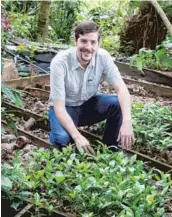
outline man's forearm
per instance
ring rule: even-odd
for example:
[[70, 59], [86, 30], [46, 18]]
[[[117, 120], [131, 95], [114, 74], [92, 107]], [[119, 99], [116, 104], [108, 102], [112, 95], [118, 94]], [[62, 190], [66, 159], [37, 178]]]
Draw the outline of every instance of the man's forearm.
[[61, 124], [63, 126], [73, 139], [77, 148], [79, 151], [83, 150], [85, 152], [89, 154], [93, 154], [95, 153], [93, 149], [90, 145], [88, 140], [83, 136], [80, 133], [77, 129], [72, 119], [69, 114], [68, 114], [66, 110], [64, 101], [60, 100], [56, 101], [54, 101], [54, 107], [55, 113], [57, 118]]
[[132, 145], [134, 142], [134, 135], [132, 126], [131, 113], [131, 97], [127, 88], [125, 84], [122, 79], [121, 80], [117, 80], [117, 81], [113, 83], [113, 87], [115, 88], [117, 92], [118, 98], [122, 112], [123, 120], [122, 125], [121, 125], [117, 141], [121, 144], [121, 147], [125, 149], [130, 150]]
[[127, 89], [128, 88], [119, 90], [118, 95], [118, 99], [121, 107], [123, 118], [123, 122], [128, 121], [126, 120], [131, 120], [131, 97]]
[[80, 134], [75, 125], [72, 119], [69, 115], [64, 107], [61, 107], [54, 105], [54, 108], [56, 116], [60, 122], [62, 126], [63, 126], [73, 139], [74, 141]]

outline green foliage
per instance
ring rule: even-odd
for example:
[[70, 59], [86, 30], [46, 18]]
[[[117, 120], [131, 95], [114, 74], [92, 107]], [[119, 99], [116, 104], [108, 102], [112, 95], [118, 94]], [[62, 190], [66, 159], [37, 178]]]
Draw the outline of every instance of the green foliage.
[[[146, 149], [149, 150], [157, 149], [160, 150], [167, 150], [172, 144], [172, 113], [168, 108], [157, 103], [138, 103], [134, 102], [132, 108], [133, 126], [136, 139], [134, 149], [141, 151]], [[94, 125], [89, 128], [90, 131], [99, 135], [102, 135], [104, 130], [105, 125], [105, 121], [103, 121], [99, 123]]]
[[88, 20], [92, 20], [97, 23], [100, 27], [102, 32], [102, 35], [101, 46], [109, 51], [112, 55], [116, 53], [119, 47], [119, 41], [120, 39], [119, 34], [125, 22], [127, 14], [129, 13], [128, 8], [128, 2], [126, 1], [116, 1], [118, 2], [108, 0], [108, 1], [103, 0], [98, 3], [94, 5], [94, 3], [90, 2], [87, 3], [87, 8], [84, 10], [78, 15], [78, 19], [79, 21]]
[[[168, 18], [172, 17], [172, 1], [170, 0], [168, 1], [158, 1], [159, 5], [160, 5], [167, 16], [168, 17], [170, 17]], [[143, 1], [139, 1], [131, 0], [129, 3], [130, 8], [134, 9], [138, 9], [146, 5], [142, 3], [144, 2]], [[139, 12], [139, 10], [136, 11]]]
[[25, 14], [13, 12], [13, 14], [11, 11], [10, 15], [10, 19], [12, 24], [12, 31], [16, 38], [17, 37], [21, 37], [19, 38], [34, 40], [36, 37], [36, 32], [37, 18], [34, 14], [28, 15], [30, 14]]
[[172, 1], [170, 0], [168, 1], [158, 1], [158, 2], [162, 8], [168, 18], [171, 18], [172, 16]]
[[[16, 89], [7, 87], [4, 83], [1, 83], [1, 92], [2, 96], [1, 94], [2, 100], [3, 100], [4, 95], [13, 103], [18, 106], [21, 106], [22, 105], [21, 96], [20, 98], [21, 91], [20, 91]], [[1, 102], [2, 104], [2, 101]]]
[[[46, 38], [44, 42], [57, 42], [55, 41], [60, 40], [64, 43], [70, 43], [70, 41], [71, 31], [73, 27], [76, 20], [77, 15], [80, 11], [80, 6], [84, 4], [82, 1], [53, 1], [51, 2], [51, 6], [50, 19], [48, 29], [49, 29], [48, 34], [48, 38]], [[38, 10], [40, 2], [27, 2], [27, 6], [25, 11], [24, 7], [24, 3], [21, 1], [14, 1], [10, 2], [8, 1], [4, 1], [3, 4], [4, 8], [8, 11], [10, 20], [11, 20], [13, 36], [22, 38], [30, 40], [35, 40], [36, 36], [36, 32], [38, 19]], [[4, 39], [5, 41], [5, 36]]]
[[126, 216], [136, 217], [151, 216], [162, 217], [165, 211], [165, 204], [169, 203], [171, 196], [171, 176], [158, 171], [156, 175], [151, 169], [148, 173], [143, 168], [144, 165], [142, 161], [136, 161], [136, 156], [128, 157], [122, 152], [116, 153], [109, 151], [107, 147], [103, 146], [98, 148], [95, 156], [85, 154], [87, 153], [79, 154], [73, 152], [72, 147], [69, 146], [61, 152], [56, 149], [51, 150], [39, 149], [31, 155], [27, 162], [21, 162], [21, 152], [13, 159], [10, 166], [6, 164], [2, 164], [2, 176], [8, 178], [8, 186], [2, 185], [2, 190], [9, 194], [11, 199], [17, 196], [23, 201], [25, 197], [30, 199], [35, 205], [39, 212], [41, 207], [48, 208], [50, 212], [54, 209], [66, 209], [72, 212], [76, 212], [80, 216], [91, 216], [100, 217], [104, 216], [108, 217], [115, 216], [119, 217]]
[[[13, 37], [19, 37], [24, 39], [33, 40], [33, 42], [36, 38], [36, 33], [38, 17], [38, 11], [40, 2], [38, 1], [28, 1], [25, 9], [24, 6], [24, 2], [20, 1], [9, 1], [4, 1], [3, 4], [5, 9], [8, 10], [9, 17], [11, 21], [12, 27], [12, 31]], [[57, 39], [55, 31], [49, 26], [50, 31], [48, 33], [48, 37], [45, 41], [49, 42], [56, 41]]]
[[133, 120], [133, 125], [137, 140], [135, 145], [138, 150], [155, 148], [156, 149], [166, 150], [167, 149], [172, 145], [172, 113], [168, 108], [157, 103], [146, 104], [142, 103], [134, 103], [133, 106], [132, 110]]
[[71, 31], [76, 21], [77, 15], [80, 11], [80, 8], [82, 4], [83, 6], [83, 2], [79, 0], [80, 1], [58, 1], [52, 2], [51, 7], [52, 9], [50, 15], [50, 21], [52, 28], [54, 31], [56, 35], [56, 39], [61, 40], [62, 40], [63, 43], [65, 43], [69, 44], [70, 42]]
[[36, 30], [35, 32], [37, 21], [37, 16], [38, 6], [39, 2], [35, 1], [26, 1], [28, 2], [20, 1], [12, 1], [4, 0], [2, 3], [3, 8], [7, 13], [8, 18], [10, 21], [12, 27], [11, 34], [12, 32], [11, 37], [18, 37], [26, 39], [34, 40], [36, 36]]
[[[14, 115], [10, 113], [10, 111], [4, 107], [3, 106], [4, 97], [8, 98], [8, 100], [18, 106], [21, 106], [22, 104], [21, 95], [20, 97], [21, 91], [11, 88], [7, 87], [4, 83], [1, 83], [1, 114], [1, 118], [7, 123], [8, 127], [9, 128], [14, 130], [15, 134], [17, 134], [15, 123], [13, 121]], [[5, 130], [1, 124], [2, 131], [1, 129], [1, 133], [2, 135], [5, 134]]]
[[135, 65], [141, 72], [144, 67], [147, 68], [156, 69], [164, 71], [171, 71], [172, 69], [172, 37], [168, 37], [166, 41], [162, 42], [162, 44], [158, 46], [157, 46], [156, 50], [150, 50], [143, 48], [139, 50], [139, 54], [133, 55], [130, 60], [130, 64]]
[[114, 35], [112, 36], [106, 36], [102, 39], [101, 43], [101, 47], [107, 50], [108, 50], [111, 55], [115, 55], [117, 52], [119, 48], [119, 37]]
[[4, 48], [7, 42], [11, 37], [11, 36], [8, 32], [3, 30], [2, 28], [1, 30], [1, 44], [2, 50]]
[[7, 11], [19, 13], [26, 13], [26, 12], [30, 14], [35, 12], [35, 11], [37, 8], [39, 3], [36, 1], [26, 1], [28, 2], [20, 1], [14, 1], [4, 0], [2, 1], [3, 9], [5, 9]]
[[[22, 182], [27, 185], [27, 180], [25, 177], [26, 175], [24, 170], [22, 169], [21, 164], [19, 161], [20, 155], [21, 157], [22, 152], [18, 152], [16, 156], [14, 157], [13, 161], [14, 165], [12, 166], [6, 163], [5, 162], [1, 168], [2, 175], [1, 178], [1, 188], [3, 189], [4, 193], [6, 193], [8, 198], [14, 200], [11, 206], [12, 207], [17, 210], [18, 209], [20, 205], [22, 205], [25, 199], [32, 195], [31, 192], [27, 191], [28, 190], [24, 191], [19, 187], [20, 182]], [[14, 193], [13, 189], [18, 190], [14, 195]], [[12, 175], [12, 172], [13, 168], [15, 172]]]
[[[48, 28], [49, 30], [48, 35], [47, 42], [54, 42], [60, 40], [61, 42], [71, 44], [71, 35], [75, 25], [77, 22], [85, 20], [93, 20], [100, 25], [103, 33], [102, 41], [101, 42], [101, 46], [108, 50], [112, 54], [116, 54], [120, 45], [120, 33], [126, 21], [135, 9], [139, 8], [139, 2], [133, 1], [113, 1], [109, 0], [93, 1], [80, 1], [52, 1], [51, 4], [50, 20]], [[12, 1], [4, 0], [2, 4], [4, 9], [7, 10], [12, 24], [12, 32], [13, 36], [15, 36], [31, 40], [34, 40], [36, 37], [36, 31], [38, 16], [39, 1], [27, 1], [25, 6], [25, 1]], [[161, 5], [166, 13], [170, 15], [171, 13], [171, 1], [161, 1]], [[6, 35], [7, 34], [3, 33], [2, 42], [3, 45], [6, 39]]]

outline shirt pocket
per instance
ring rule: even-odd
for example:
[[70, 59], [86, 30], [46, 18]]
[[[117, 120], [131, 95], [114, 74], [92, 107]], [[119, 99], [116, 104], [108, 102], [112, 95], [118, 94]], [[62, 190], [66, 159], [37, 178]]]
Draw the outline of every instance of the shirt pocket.
[[91, 97], [96, 94], [97, 90], [97, 84], [95, 79], [93, 80], [89, 80], [88, 78], [87, 85], [87, 97]]

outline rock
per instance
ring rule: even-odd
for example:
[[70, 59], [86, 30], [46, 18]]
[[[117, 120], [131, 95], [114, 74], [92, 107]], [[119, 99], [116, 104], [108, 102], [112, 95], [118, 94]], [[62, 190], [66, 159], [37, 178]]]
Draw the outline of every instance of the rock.
[[38, 101], [38, 103], [37, 101], [35, 105], [39, 108], [44, 108], [45, 107], [43, 103], [40, 101]]
[[41, 111], [44, 111], [46, 107], [45, 106], [41, 101], [37, 101], [39, 102], [36, 102], [34, 108], [33, 107], [32, 112], [36, 112], [37, 113]]
[[12, 152], [14, 150], [16, 143], [17, 142], [13, 142], [11, 143], [2, 143], [1, 145], [1, 149], [2, 149]]
[[28, 121], [25, 122], [24, 127], [25, 130], [30, 130], [32, 127], [32, 125], [33, 127], [36, 121], [32, 116]]
[[30, 155], [29, 151], [28, 153], [23, 154], [22, 159], [26, 161], [29, 159]]
[[9, 154], [7, 154], [6, 157], [7, 160], [12, 160], [13, 159], [13, 155]]
[[24, 148], [26, 145], [30, 143], [30, 140], [24, 136], [21, 136], [17, 137], [16, 143], [16, 147], [20, 149]]
[[3, 135], [1, 138], [1, 142], [4, 143], [9, 143], [16, 140], [16, 136], [12, 134], [7, 134], [9, 135]]
[[23, 149], [24, 152], [30, 152], [28, 151], [32, 150], [32, 146], [31, 148], [32, 145], [26, 145]]
[[11, 79], [16, 79], [20, 76], [18, 76], [18, 72], [14, 62], [12, 59], [7, 59], [3, 58], [4, 64], [4, 65], [1, 77], [2, 81], [13, 80]]
[[172, 151], [167, 151], [166, 154], [166, 159], [168, 160], [168, 164], [170, 164], [171, 166], [172, 162]]

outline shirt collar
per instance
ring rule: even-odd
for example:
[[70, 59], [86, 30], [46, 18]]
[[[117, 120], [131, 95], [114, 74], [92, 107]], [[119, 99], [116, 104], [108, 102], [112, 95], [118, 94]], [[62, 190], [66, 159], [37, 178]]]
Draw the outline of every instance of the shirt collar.
[[[78, 60], [77, 55], [77, 49], [75, 48], [73, 52], [73, 65], [72, 70], [76, 69], [80, 67], [81, 67], [81, 66]], [[95, 54], [88, 65], [88, 67], [94, 67], [95, 65]]]

